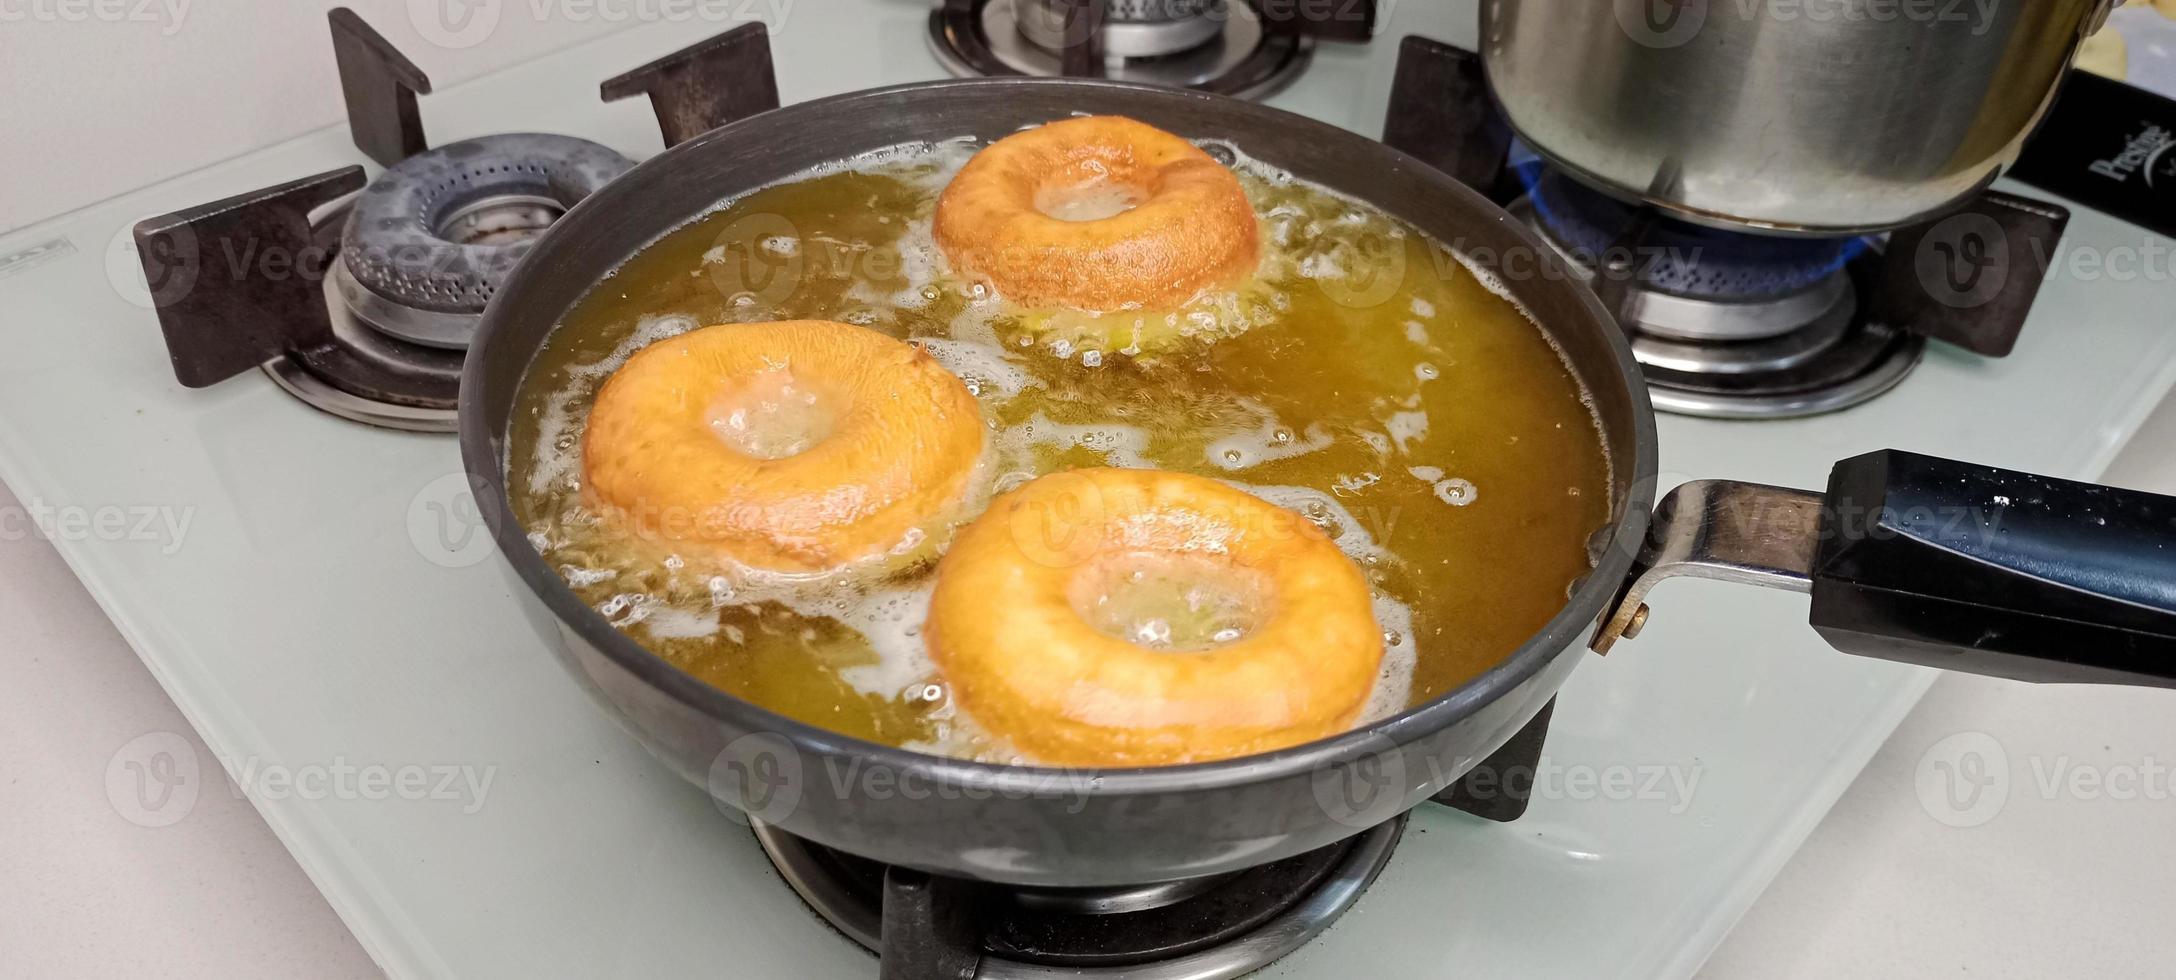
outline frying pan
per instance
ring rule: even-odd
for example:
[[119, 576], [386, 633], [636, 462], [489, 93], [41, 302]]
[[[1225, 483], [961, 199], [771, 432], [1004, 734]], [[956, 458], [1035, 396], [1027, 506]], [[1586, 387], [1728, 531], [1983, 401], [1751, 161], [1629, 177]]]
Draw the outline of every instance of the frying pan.
[[[926, 83], [874, 90], [782, 108], [709, 132], [642, 164], [574, 208], [548, 232], [492, 300], [468, 355], [459, 396], [459, 440], [477, 500], [536, 628], [600, 702], [658, 757], [726, 805], [789, 833], [869, 858], [946, 875], [1028, 886], [1125, 886], [1236, 871], [1325, 846], [1393, 818], [1438, 792], [1497, 749], [1550, 699], [1585, 652], [1638, 633], [1650, 588], [1670, 575], [1693, 574], [1811, 590], [1817, 628], [1846, 650], [2012, 676], [2172, 685], [2176, 668], [2176, 500], [2046, 480], [1903, 454], [1877, 454], [1840, 464], [1828, 495], [1709, 480], [1677, 491], [1651, 516], [1656, 459], [1654, 414], [1623, 334], [1592, 293], [1520, 222], [1451, 178], [1386, 145], [1311, 119], [1226, 97], [1100, 81], [1005, 78]], [[530, 544], [507, 498], [507, 437], [522, 377], [553, 329], [590, 288], [644, 247], [734, 197], [822, 164], [897, 144], [970, 136], [986, 141], [1072, 113], [1123, 114], [1194, 139], [1228, 141], [1252, 156], [1374, 205], [1479, 258], [1560, 347], [1593, 401], [1610, 458], [1611, 522], [1598, 536], [1598, 562], [1553, 619], [1492, 669], [1444, 695], [1365, 729], [1266, 755], [1160, 769], [1066, 770], [945, 759], [846, 737], [787, 718], [703, 683], [642, 648], [578, 598]], [[1994, 524], [1947, 520], [1956, 512], [1996, 515]]]

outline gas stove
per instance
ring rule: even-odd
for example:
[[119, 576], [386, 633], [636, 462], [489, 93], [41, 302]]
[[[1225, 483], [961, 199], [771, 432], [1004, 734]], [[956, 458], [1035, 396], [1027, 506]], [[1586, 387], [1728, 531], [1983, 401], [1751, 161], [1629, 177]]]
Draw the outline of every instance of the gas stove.
[[[354, 146], [385, 169], [366, 183], [359, 164], [301, 178], [138, 223], [134, 242], [179, 382], [191, 387], [211, 386], [255, 367], [302, 402], [342, 418], [393, 429], [447, 434], [454, 430], [459, 371], [483, 308], [535, 239], [570, 208], [635, 165], [631, 159], [605, 146], [576, 137], [539, 133], [490, 134], [430, 148], [416, 98], [432, 89], [427, 75], [366, 22], [344, 7], [328, 18]], [[602, 83], [599, 91], [608, 101], [647, 93], [668, 143], [779, 105], [764, 25], [751, 23]], [[276, 271], [242, 257], [281, 256]]]
[[[731, 962], [749, 973], [866, 978], [886, 963], [1010, 975], [1098, 969], [1227, 976], [1274, 960], [1286, 975], [1684, 975], [1697, 965], [1924, 689], [1927, 671], [1832, 654], [1796, 620], [1793, 603], [1760, 593], [1650, 626], [1638, 650], [1580, 666], [1557, 706], [1437, 804], [1327, 850], [1225, 879], [1083, 892], [1006, 892], [876, 866], [737, 821], [646, 756], [542, 654], [555, 625], [528, 619], [496, 569], [451, 441], [392, 429], [442, 425], [444, 406], [401, 394], [349, 413], [291, 388], [309, 384], [361, 396], [337, 363], [457, 365], [463, 318], [497, 273], [483, 261], [440, 275], [446, 246], [510, 258], [570, 200], [567, 187], [521, 169], [640, 158], [751, 108], [944, 75], [946, 64], [903, 39], [930, 26], [930, 8], [881, 0], [844, 0], [695, 45], [679, 23], [637, 27], [444, 92], [357, 21], [336, 31], [351, 122], [0, 238], [0, 326], [19, 369], [0, 391], [0, 472], [23, 499], [68, 506], [151, 505], [188, 510], [194, 531], [179, 547], [89, 536], [55, 542], [227, 766], [458, 763], [494, 773], [480, 807], [249, 790], [262, 813], [375, 957], [394, 975], [685, 973]], [[2176, 377], [2161, 286], [2053, 277], [2019, 312], [2013, 357], [1990, 360], [1905, 330], [1886, 336], [1910, 349], [1874, 363], [1912, 375], [1845, 413], [1748, 425], [1665, 418], [1663, 472], [1817, 486], [1827, 461], [1892, 444], [2071, 477], [2095, 476]], [[1685, 236], [1703, 259], [1612, 276], [1605, 245], [1591, 267], [1656, 358], [1663, 340], [1764, 344], [1813, 330], [1875, 335], [1890, 242], [1737, 241], [1705, 228], [1647, 225], [1643, 245]], [[1470, 102], [1393, 100], [1477, 77], [1454, 46], [1419, 40], [1327, 47], [1270, 102], [1384, 138], [1510, 203], [1568, 254], [1626, 237], [1575, 182], [1515, 166], [1511, 138]], [[319, 257], [296, 281], [202, 282], [177, 305], [162, 288], [182, 244], [230, 241], [238, 229]], [[360, 262], [383, 244], [346, 235], [371, 187], [421, 196], [466, 172], [462, 191], [424, 206], [421, 273]], [[1472, 3], [1386, 5], [1382, 35], [1472, 40]], [[2116, 249], [2161, 241], [2088, 209], [2061, 236], [2061, 249]], [[649, 95], [654, 113], [599, 99]], [[480, 174], [448, 164], [503, 153]], [[1704, 261], [1722, 241], [1733, 262]]]
[[[635, 165], [626, 155], [582, 138], [534, 133], [484, 135], [430, 148], [415, 108], [429, 78], [361, 18], [342, 7], [329, 17], [355, 147], [386, 166], [366, 183], [361, 166], [346, 167], [139, 222], [134, 238], [178, 381], [192, 388], [218, 384], [255, 367], [279, 388], [334, 417], [384, 428], [426, 433], [453, 431], [462, 362], [483, 308], [533, 244], [560, 215]], [[1021, 968], [1124, 970], [1128, 976], [1233, 976], [1253, 971], [1296, 949], [1349, 909], [1387, 861], [1405, 823], [1400, 819], [1321, 851], [1232, 875], [1121, 888], [1009, 891], [876, 865], [755, 823], [755, 835], [781, 876], [825, 921], [878, 954], [885, 976], [1000, 975]], [[779, 105], [767, 29], [753, 23], [677, 52], [599, 87], [606, 100], [641, 92], [651, 96], [668, 143]], [[1478, 796], [1463, 787], [1537, 766], [1550, 714], [1546, 710], [1512, 744], [1439, 802], [1486, 818], [1511, 821], [1523, 811], [1531, 787]], [[289, 277], [218, 263], [268, 243], [306, 250], [312, 258]], [[1393, 114], [1415, 115], [1422, 105], [1393, 105]]]
[[1830, 237], [1673, 213], [1614, 196], [1519, 145], [1488, 91], [1475, 54], [1415, 37], [1403, 51], [1399, 101], [1386, 140], [1458, 175], [1528, 224], [1589, 282], [1626, 331], [1658, 410], [1727, 419], [1773, 419], [1822, 414], [1858, 405], [1894, 389], [1920, 363], [1930, 338], [1982, 356], [2006, 356], [2022, 330], [2070, 219], [2064, 206], [1993, 190], [1928, 223], [1873, 236]]

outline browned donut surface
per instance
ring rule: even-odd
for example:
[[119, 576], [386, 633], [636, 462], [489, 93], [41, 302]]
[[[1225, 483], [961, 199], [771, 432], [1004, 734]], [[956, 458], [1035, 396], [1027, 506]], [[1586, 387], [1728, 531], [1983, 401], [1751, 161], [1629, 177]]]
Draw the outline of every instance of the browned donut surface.
[[1088, 117], [1058, 121], [999, 140], [972, 158], [940, 197], [934, 220], [935, 238], [958, 273], [988, 283], [1013, 302], [1032, 307], [1066, 306], [1087, 310], [1176, 309], [1209, 290], [1231, 286], [1256, 268], [1260, 253], [1258, 217], [1234, 173], [1184, 138], [1125, 117]]

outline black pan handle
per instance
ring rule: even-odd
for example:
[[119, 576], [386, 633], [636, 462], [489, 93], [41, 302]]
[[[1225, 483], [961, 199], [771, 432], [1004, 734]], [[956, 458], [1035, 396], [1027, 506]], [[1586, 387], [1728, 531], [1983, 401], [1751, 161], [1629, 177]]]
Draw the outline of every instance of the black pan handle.
[[1887, 449], [1837, 464], [1825, 494], [1723, 481], [1691, 483], [1664, 497], [1638, 561], [1592, 645], [1602, 653], [1619, 637], [1634, 637], [1647, 616], [1644, 596], [1659, 580], [1680, 575], [1718, 578], [1811, 592], [1811, 623], [1834, 648], [1854, 654], [2033, 682], [2106, 683], [2176, 687], [2176, 497], [2048, 478]]

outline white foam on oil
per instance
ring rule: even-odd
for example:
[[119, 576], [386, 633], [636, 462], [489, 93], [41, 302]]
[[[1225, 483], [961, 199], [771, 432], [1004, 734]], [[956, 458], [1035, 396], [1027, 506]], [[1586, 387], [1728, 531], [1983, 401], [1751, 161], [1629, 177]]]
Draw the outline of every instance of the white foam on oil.
[[708, 638], [717, 634], [720, 628], [716, 611], [699, 611], [662, 603], [654, 603], [644, 618], [644, 625], [651, 636], [661, 640], [692, 639]]
[[1148, 456], [1150, 437], [1146, 429], [1119, 423], [1094, 423], [1078, 424], [1056, 423], [1039, 413], [1026, 422], [1000, 430], [993, 441], [1014, 468], [1028, 468], [1039, 472], [1043, 467], [1036, 465], [1030, 451], [1038, 448], [1061, 452], [1079, 449], [1098, 454], [1106, 465], [1137, 469], [1156, 469], [1156, 465]]
[[1409, 445], [1426, 439], [1430, 428], [1429, 417], [1425, 412], [1416, 410], [1394, 413], [1385, 422], [1390, 440], [1401, 454], [1407, 452]]
[[[1371, 530], [1330, 494], [1310, 487], [1250, 485], [1226, 481], [1231, 486], [1303, 516], [1322, 529], [1342, 552], [1365, 572], [1396, 561], [1393, 555], [1377, 542]], [[1372, 586], [1372, 611], [1384, 641], [1383, 656], [1378, 677], [1360, 720], [1364, 724], [1393, 716], [1408, 708], [1417, 661], [1410, 606]]]
[[933, 582], [926, 579], [923, 584], [914, 588], [878, 591], [857, 597], [842, 609], [836, 607], [826, 611], [800, 610], [804, 615], [829, 616], [866, 637], [875, 657], [873, 662], [840, 668], [837, 675], [860, 694], [894, 699], [908, 695], [911, 689], [935, 683], [939, 673], [927, 651], [923, 633], [928, 618]]
[[1210, 464], [1231, 472], [1243, 471], [1269, 462], [1297, 458], [1329, 448], [1335, 444], [1335, 439], [1321, 423], [1314, 423], [1299, 431], [1265, 413], [1263, 420], [1253, 429], [1230, 434], [1211, 442], [1204, 451]]
[[1383, 631], [1385, 648], [1377, 679], [1357, 723], [1363, 725], [1393, 717], [1410, 707], [1412, 686], [1417, 665], [1417, 651], [1413, 634], [1411, 608], [1385, 595], [1376, 595], [1372, 605], [1377, 624]]
[[996, 345], [949, 338], [918, 338], [913, 341], [948, 371], [959, 377], [978, 398], [989, 397], [1008, 400], [1042, 384], [1031, 372], [1015, 363]]

